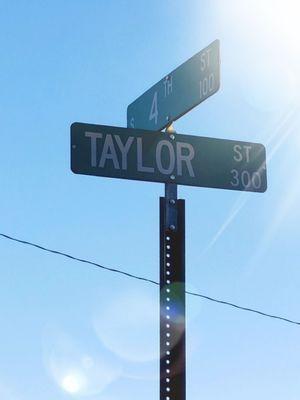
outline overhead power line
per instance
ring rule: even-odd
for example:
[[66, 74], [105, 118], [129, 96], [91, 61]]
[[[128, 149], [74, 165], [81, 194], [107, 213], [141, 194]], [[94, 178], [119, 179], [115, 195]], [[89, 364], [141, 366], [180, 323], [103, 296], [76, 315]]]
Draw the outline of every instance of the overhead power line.
[[[50, 249], [32, 242], [24, 240], [19, 239], [3, 233], [0, 233], [1, 237], [15, 242], [33, 247], [43, 251], [68, 258], [72, 260], [87, 264], [107, 271], [116, 273], [135, 279], [149, 283], [154, 284], [159, 286], [158, 282], [150, 279], [123, 271], [119, 269], [107, 267], [104, 266], [95, 262], [80, 258], [74, 256], [57, 250]], [[244, 307], [230, 302], [210, 297], [196, 292], [186, 291], [187, 294], [220, 304], [226, 305], [235, 308], [239, 310], [258, 314], [262, 316], [283, 321], [292, 324], [296, 325], [300, 325], [300, 322], [293, 320], [280, 316], [267, 313], [254, 309], [248, 307]]]
[[28, 245], [47, 252], [58, 255], [63, 256], [76, 261], [94, 266], [95, 267], [103, 269], [108, 271], [113, 272], [124, 275], [128, 277], [144, 281], [150, 283], [158, 285], [158, 282], [155, 281], [150, 279], [131, 274], [121, 270], [103, 266], [97, 263], [91, 261], [76, 257], [66, 253], [55, 250], [50, 249], [40, 245], [27, 241], [16, 238], [2, 233], [0, 233], [2, 237], [21, 244]]

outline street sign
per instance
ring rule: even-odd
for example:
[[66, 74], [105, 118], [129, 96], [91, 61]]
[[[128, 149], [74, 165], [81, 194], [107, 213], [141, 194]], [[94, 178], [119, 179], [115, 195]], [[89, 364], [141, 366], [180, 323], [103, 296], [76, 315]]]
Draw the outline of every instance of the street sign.
[[115, 178], [128, 179], [204, 187], [249, 191], [254, 192], [264, 192], [267, 188], [265, 147], [261, 144], [180, 134], [170, 135], [164, 133], [129, 128], [125, 128], [79, 123], [74, 123], [71, 127], [71, 168], [74, 173], [81, 174]]
[[218, 91], [220, 84], [220, 69], [219, 40], [216, 40], [207, 47], [195, 55], [166, 76], [128, 106], [127, 111], [127, 127], [145, 129], [158, 131], [161, 130]]
[[[165, 197], [160, 199], [160, 386], [160, 400], [186, 400], [186, 393], [185, 272], [185, 202], [177, 198], [177, 185], [184, 185], [255, 192], [265, 192], [267, 188], [266, 163], [266, 151], [262, 144], [179, 134], [168, 131], [172, 122], [218, 91], [220, 84], [220, 68], [219, 41], [216, 40], [165, 77], [127, 107], [127, 128], [79, 123], [72, 123], [71, 128], [71, 170], [77, 174], [165, 183]], [[160, 132], [166, 127], [166, 132]]]

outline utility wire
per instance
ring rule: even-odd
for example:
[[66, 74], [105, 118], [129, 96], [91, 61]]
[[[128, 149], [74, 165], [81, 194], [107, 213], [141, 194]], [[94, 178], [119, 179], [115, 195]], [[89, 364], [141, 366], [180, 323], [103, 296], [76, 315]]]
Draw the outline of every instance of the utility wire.
[[[150, 279], [126, 272], [119, 269], [106, 267], [94, 262], [85, 259], [79, 258], [63, 252], [55, 250], [50, 249], [32, 242], [27, 241], [16, 238], [0, 232], [1, 237], [15, 242], [33, 247], [47, 252], [65, 257], [79, 262], [94, 266], [94, 267], [127, 276], [127, 277], [132, 278], [152, 284], [159, 285], [158, 282]], [[216, 303], [225, 305], [244, 311], [255, 313], [265, 317], [276, 319], [292, 324], [296, 325], [300, 325], [300, 322], [293, 320], [280, 316], [274, 315], [250, 308], [237, 305], [233, 303], [214, 298], [194, 292], [186, 291], [186, 293], [193, 296], [202, 298]]]
[[142, 277], [128, 273], [124, 271], [117, 269], [106, 267], [94, 262], [76, 257], [66, 253], [55, 250], [50, 249], [40, 245], [27, 241], [19, 239], [2, 233], [0, 233], [0, 236], [15, 242], [31, 246], [50, 253], [66, 257], [70, 259], [91, 265], [108, 271], [113, 272], [124, 275], [128, 277], [136, 279], [150, 283], [158, 285], [158, 282], [157, 282], [153, 280]]
[[208, 296], [193, 292], [186, 291], [186, 293], [193, 296], [200, 297], [207, 300], [221, 304], [230, 306], [237, 309], [254, 313], [267, 317], [284, 321], [292, 324], [299, 325], [300, 325], [300, 322], [296, 321], [283, 317], [266, 313], [261, 311], [246, 307], [240, 306], [236, 304], [229, 302], [213, 298]]

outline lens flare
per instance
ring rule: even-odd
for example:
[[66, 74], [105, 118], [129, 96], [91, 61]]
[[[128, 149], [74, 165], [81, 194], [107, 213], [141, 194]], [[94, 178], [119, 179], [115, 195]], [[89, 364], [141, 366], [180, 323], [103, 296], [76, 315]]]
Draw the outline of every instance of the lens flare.
[[63, 379], [61, 383], [61, 387], [67, 392], [71, 394], [75, 394], [81, 391], [84, 387], [86, 383], [85, 378], [81, 375], [78, 373], [68, 373]]
[[97, 334], [104, 345], [112, 352], [126, 361], [145, 363], [159, 358], [159, 354], [157, 345], [158, 341], [158, 321], [159, 323], [158, 312], [159, 308], [158, 299], [153, 293], [139, 290], [134, 290], [130, 291], [121, 291], [104, 305], [102, 305], [101, 309], [94, 318], [94, 327]]
[[71, 336], [59, 330], [52, 330], [48, 328], [44, 340], [44, 358], [46, 367], [51, 377], [60, 388], [71, 395], [78, 397], [82, 397], [101, 394], [107, 389], [109, 385], [117, 380], [122, 374], [120, 362], [98, 342], [96, 348], [86, 348], [86, 345], [82, 345]]

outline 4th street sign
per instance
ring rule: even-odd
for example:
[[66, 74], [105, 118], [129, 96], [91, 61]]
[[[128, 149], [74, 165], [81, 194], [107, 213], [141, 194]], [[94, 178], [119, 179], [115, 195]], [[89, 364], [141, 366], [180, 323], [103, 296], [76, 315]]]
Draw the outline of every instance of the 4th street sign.
[[133, 128], [147, 129], [157, 131], [161, 130], [174, 121], [212, 95], [217, 92], [220, 86], [220, 69], [219, 40], [216, 40], [207, 47], [192, 57], [153, 86], [147, 91], [127, 107], [127, 126]]
[[71, 168], [73, 173], [106, 177], [128, 179], [204, 187], [260, 192], [264, 192], [267, 188], [265, 148], [262, 144], [177, 134], [173, 136], [158, 132], [136, 129], [77, 123], [72, 123], [71, 128]]

